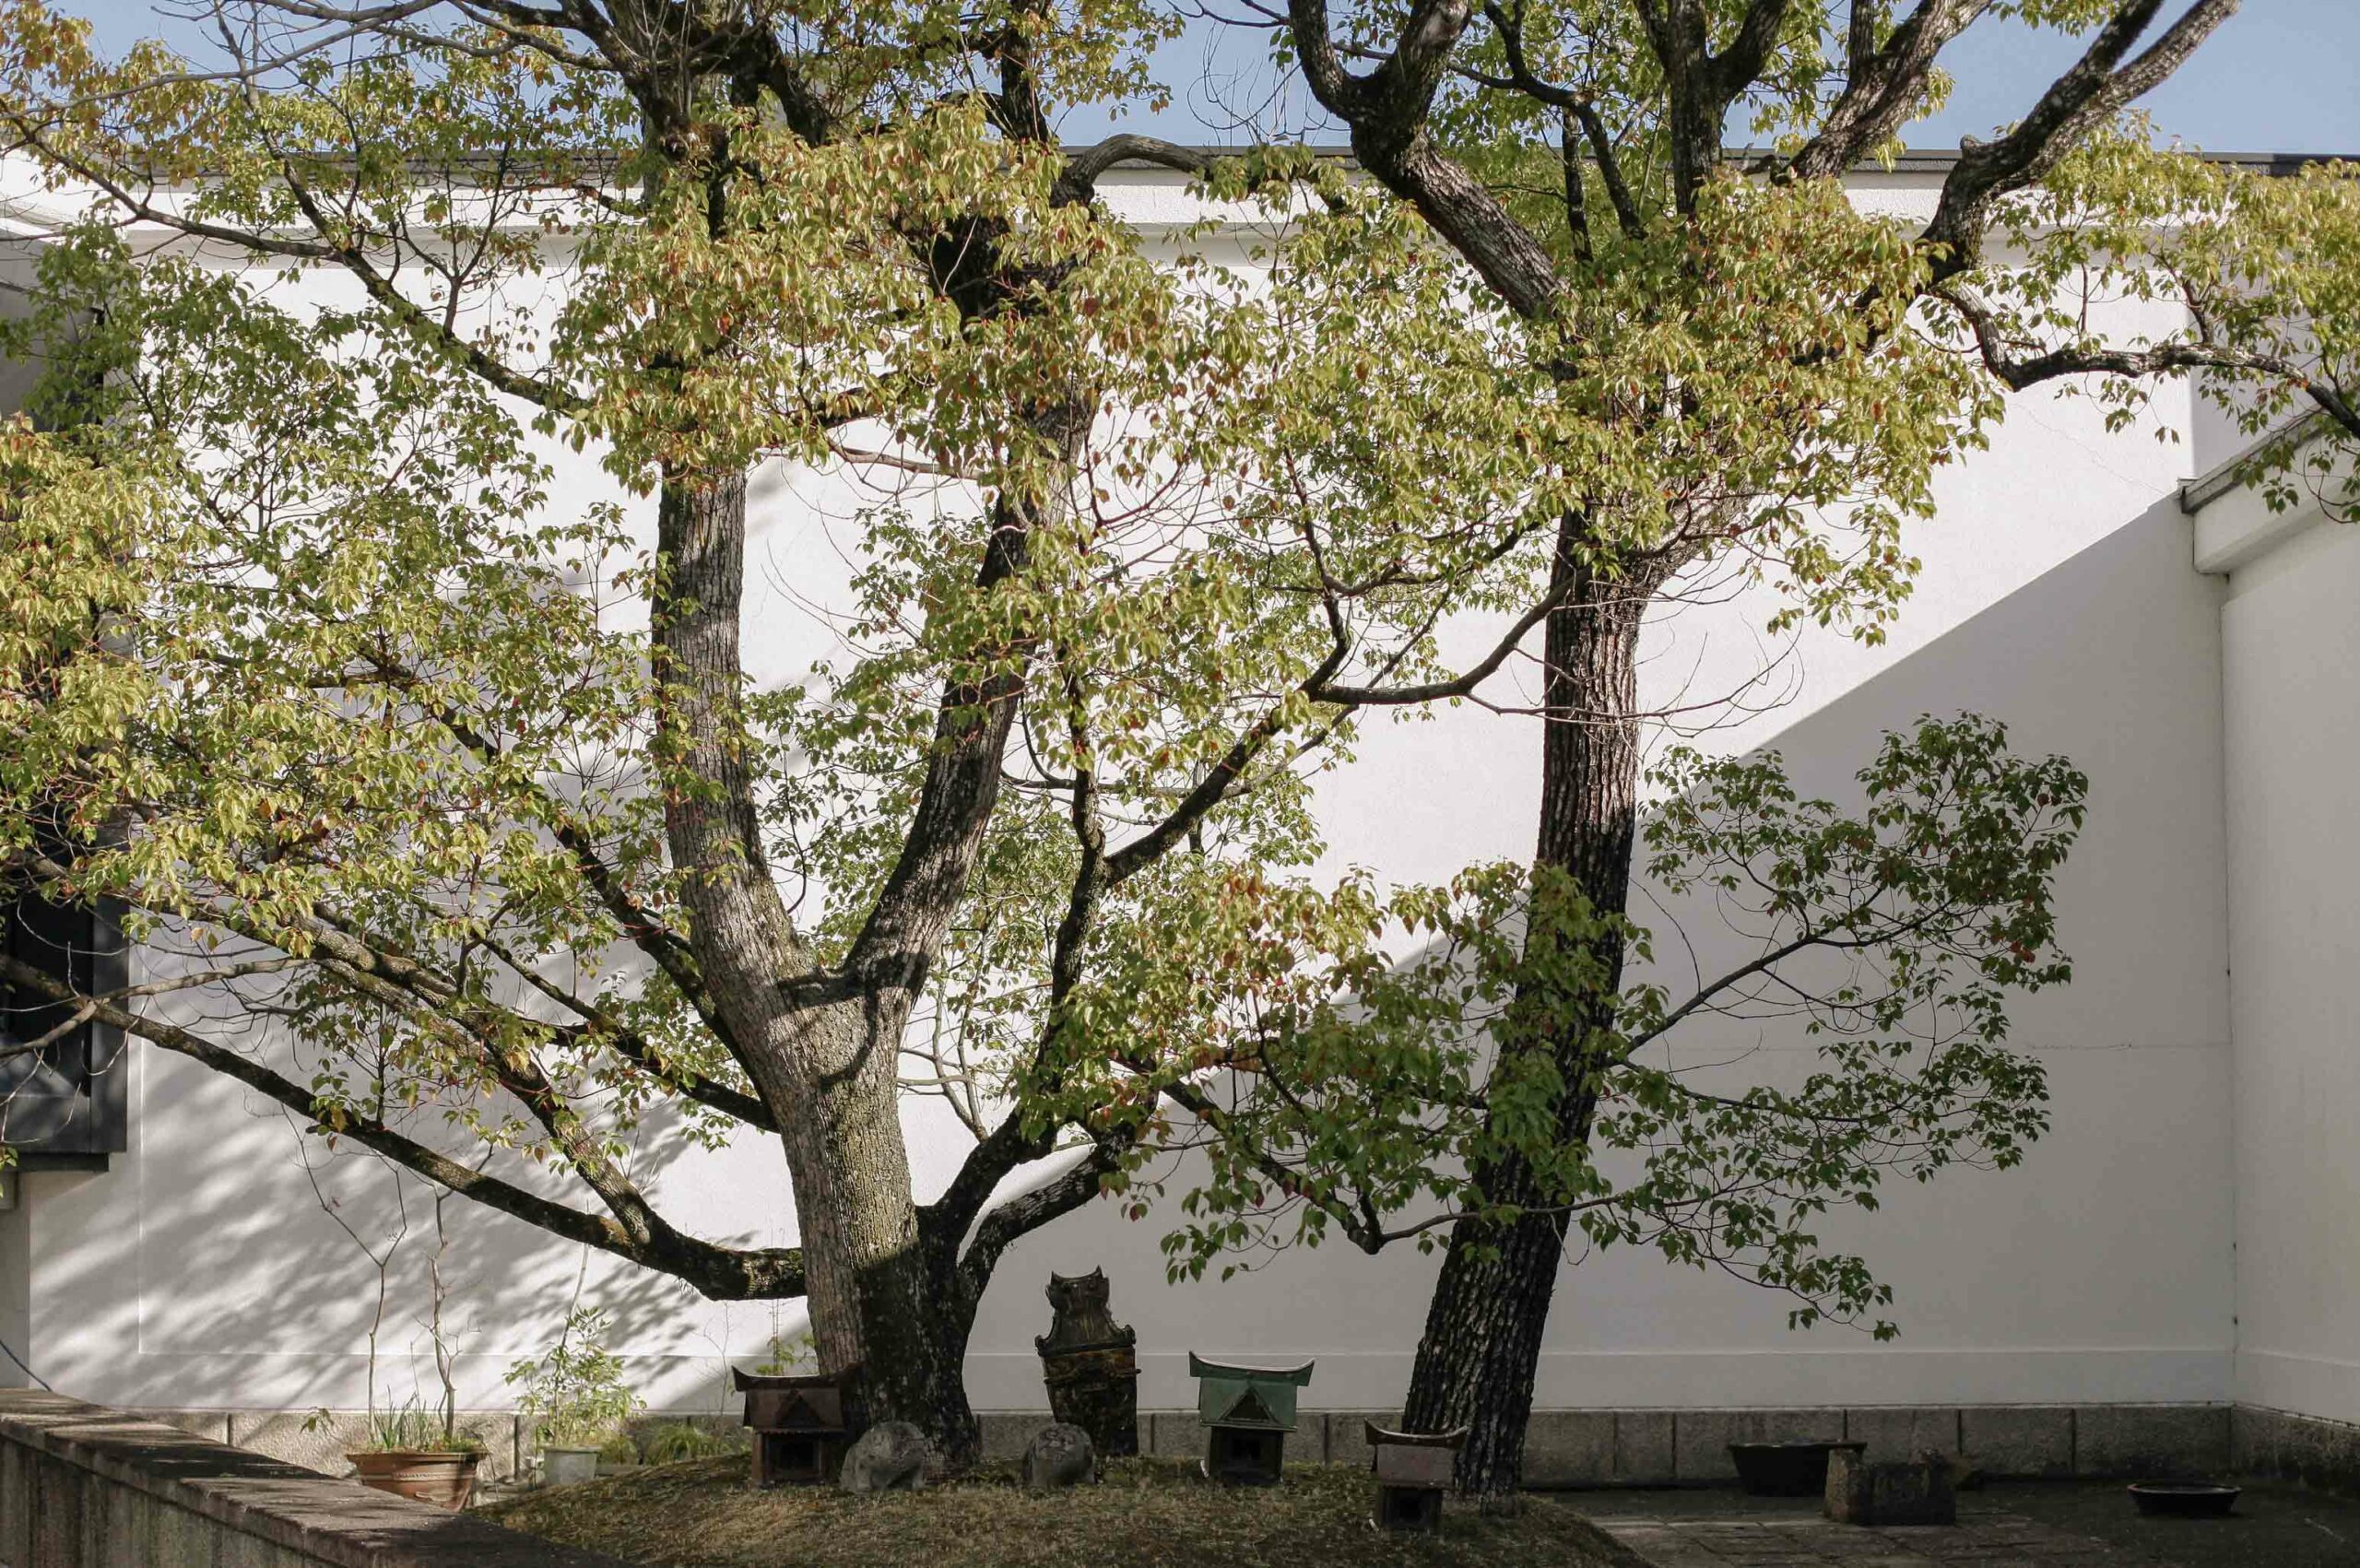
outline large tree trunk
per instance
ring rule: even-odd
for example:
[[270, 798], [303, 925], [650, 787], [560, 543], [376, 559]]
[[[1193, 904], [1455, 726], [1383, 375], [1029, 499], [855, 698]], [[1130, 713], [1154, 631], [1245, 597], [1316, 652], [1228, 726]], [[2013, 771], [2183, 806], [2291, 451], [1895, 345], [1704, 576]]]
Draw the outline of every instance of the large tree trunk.
[[[1415, 1364], [1404, 1420], [1409, 1430], [1439, 1432], [1466, 1423], [1471, 1430], [1458, 1458], [1456, 1480], [1460, 1491], [1489, 1500], [1511, 1499], [1517, 1489], [1538, 1359], [1568, 1227], [1562, 1195], [1546, 1191], [1526, 1161], [1512, 1158], [1478, 1164], [1470, 1173], [1491, 1201], [1536, 1210], [1503, 1225], [1461, 1221], [1451, 1234]], [[1537, 860], [1566, 871], [1600, 914], [1624, 912], [1632, 857], [1640, 757], [1634, 654], [1649, 585], [1587, 579], [1547, 622], [1543, 783]], [[1596, 1101], [1589, 1070], [1590, 1026], [1544, 1038], [1518, 1036], [1512, 1008], [1502, 1049], [1552, 1052], [1566, 1086], [1557, 1107], [1557, 1136], [1569, 1145], [1587, 1141]], [[1606, 996], [1619, 985], [1622, 944], [1609, 939], [1601, 955], [1610, 977]]]
[[909, 1009], [899, 996], [844, 1002], [804, 1020], [788, 1060], [787, 1081], [767, 1098], [783, 1109], [782, 1131], [798, 1217], [815, 1349], [824, 1367], [861, 1366], [860, 1406], [865, 1420], [908, 1420], [925, 1431], [946, 1460], [962, 1467], [976, 1457], [979, 1432], [964, 1394], [962, 1366], [969, 1316], [930, 1275], [922, 1247], [900, 1114], [897, 1058]]
[[[795, 993], [789, 984], [812, 969], [772, 879], [760, 843], [741, 710], [739, 628], [747, 484], [743, 473], [667, 482], [659, 503], [659, 548], [665, 575], [655, 604], [661, 745], [674, 780], [666, 795], [667, 830], [702, 975], [766, 1102], [776, 1112], [796, 1203], [816, 1354], [830, 1371], [859, 1366], [865, 1415], [916, 1422], [955, 1464], [973, 1458], [977, 1432], [960, 1378], [968, 1315], [931, 1284], [922, 1251], [899, 1110], [898, 1051], [922, 971], [878, 985], [846, 984], [826, 1000]], [[997, 762], [1014, 696], [964, 720], [984, 732], [955, 738]]]

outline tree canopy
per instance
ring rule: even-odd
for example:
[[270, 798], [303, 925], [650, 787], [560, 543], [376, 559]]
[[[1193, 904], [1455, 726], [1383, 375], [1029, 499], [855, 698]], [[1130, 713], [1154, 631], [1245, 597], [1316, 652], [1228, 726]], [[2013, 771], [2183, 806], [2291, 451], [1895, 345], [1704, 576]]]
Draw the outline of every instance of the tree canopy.
[[[224, 2], [218, 67], [147, 46], [110, 62], [43, 0], [11, 0], [0, 27], [0, 124], [56, 220], [14, 347], [52, 364], [30, 422], [7, 430], [0, 644], [0, 888], [116, 906], [155, 958], [127, 990], [90, 996], [9, 959], [0, 979], [231, 1076], [304, 1118], [516, 1218], [729, 1297], [808, 1295], [824, 1362], [870, 1367], [875, 1407], [973, 1449], [957, 1369], [976, 1302], [1006, 1246], [1184, 1143], [1214, 1151], [1175, 1242], [1186, 1267], [1295, 1228], [1373, 1244], [1528, 1215], [1720, 1261], [1848, 1315], [1882, 1301], [1860, 1260], [1818, 1253], [1809, 1217], [1872, 1196], [1876, 1170], [2014, 1159], [2038, 1124], [2038, 1074], [2005, 1050], [1999, 991], [2062, 978], [2047, 897], [2083, 794], [2069, 763], [2015, 759], [1992, 724], [1931, 719], [1869, 765], [1865, 813], [1795, 798], [1774, 762], [1669, 757], [1646, 847], [1660, 879], [1732, 890], [1769, 957], [1692, 998], [1622, 984], [1639, 758], [1626, 646], [1650, 607], [1716, 572], [1777, 585], [1776, 630], [1805, 619], [1882, 637], [1917, 572], [1902, 535], [2018, 389], [2072, 376], [2127, 413], [2156, 376], [2201, 374], [2259, 432], [2303, 398], [2350, 439], [2355, 182], [2339, 166], [2282, 181], [2154, 148], [2126, 113], [2229, 9], [2201, 0], [2143, 45], [2161, 0], [1816, 5], [1761, 0], [1294, 6], [1257, 15], [1351, 137], [1355, 168], [1292, 146], [1215, 158], [1139, 136], [1060, 147], [1056, 108], [1152, 100], [1145, 53], [1175, 22], [1144, 0], [970, 5], [473, 0], [441, 7]], [[1500, 694], [1537, 642], [1550, 735], [1540, 855], [1435, 889], [1319, 888], [1311, 785], [1372, 714]], [[1979, 18], [2012, 16], [2087, 35], [2086, 54], [2002, 137], [1965, 147], [1921, 226], [1852, 204], [1840, 181], [1941, 91], [1938, 51]], [[758, 682], [745, 647], [749, 472], [789, 464], [845, 486], [853, 583], [829, 659], [797, 681]], [[796, 1249], [726, 1245], [651, 1203], [622, 1151], [655, 1108], [674, 1137], [779, 1136], [803, 1233]], [[1829, 1064], [1801, 1086], [1700, 1094], [1645, 1057], [1663, 1031], [1835, 951], [1855, 966], [1808, 994]], [[1203, 230], [1149, 241], [1097, 196], [1125, 160], [1185, 171], [1210, 206]], [[917, 1202], [898, 1114], [903, 1089], [945, 1096], [974, 1141], [946, 1193]], [[2181, 325], [2126, 339], [2084, 306], [2119, 296], [2177, 301]], [[2334, 458], [2288, 437], [2263, 453], [2284, 486]], [[994, 1201], [1011, 1173], [1064, 1150], [1047, 1185]], [[1770, 149], [1725, 159], [1730, 116], [1750, 116]], [[1601, 1175], [1590, 1146], [1645, 1154], [1629, 1181]]]

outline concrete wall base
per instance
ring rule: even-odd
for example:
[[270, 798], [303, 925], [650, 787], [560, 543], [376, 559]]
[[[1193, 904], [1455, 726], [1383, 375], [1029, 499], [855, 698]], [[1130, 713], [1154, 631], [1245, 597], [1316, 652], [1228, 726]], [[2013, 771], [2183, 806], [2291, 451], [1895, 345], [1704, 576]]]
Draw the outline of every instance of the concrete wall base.
[[2232, 1460], [2236, 1471], [2360, 1495], [2360, 1425], [2240, 1404], [2232, 1416]]
[[[2272, 1411], [2215, 1404], [2111, 1404], [2036, 1406], [1872, 1407], [1762, 1409], [1545, 1409], [1534, 1411], [1528, 1432], [1527, 1481], [1537, 1488], [1713, 1484], [1735, 1480], [1727, 1445], [1739, 1442], [1865, 1441], [1872, 1463], [1913, 1458], [1927, 1451], [1967, 1456], [1987, 1475], [2004, 1478], [2118, 1478], [2192, 1476], [2247, 1471], [2360, 1491], [2360, 1428]], [[307, 1430], [304, 1411], [137, 1411], [141, 1417], [336, 1476], [349, 1473], [342, 1456], [366, 1426], [360, 1412], [334, 1412]], [[1289, 1461], [1369, 1464], [1363, 1423], [1398, 1424], [1398, 1409], [1304, 1410], [1286, 1446]], [[534, 1444], [511, 1413], [466, 1412], [463, 1422], [488, 1443], [482, 1480], [496, 1486], [530, 1467]], [[1150, 1410], [1139, 1415], [1140, 1452], [1175, 1457], [1201, 1456], [1205, 1438], [1193, 1410]], [[1049, 1416], [1042, 1410], [979, 1411], [985, 1459], [1013, 1462]], [[685, 1421], [717, 1436], [735, 1438], [743, 1432], [736, 1413], [651, 1413], [634, 1426]]]
[[[2218, 1474], [2231, 1468], [2232, 1418], [2227, 1405], [1871, 1407], [1784, 1409], [1545, 1409], [1533, 1412], [1527, 1434], [1526, 1482], [1537, 1488], [1715, 1484], [1735, 1480], [1727, 1445], [1740, 1442], [1864, 1441], [1873, 1463], [1914, 1458], [1927, 1451], [1968, 1456], [1987, 1476], [2014, 1478], [2187, 1476]], [[1367, 1465], [1363, 1422], [1398, 1425], [1398, 1409], [1303, 1411], [1299, 1430], [1287, 1441], [1289, 1460]], [[1150, 1411], [1140, 1415], [1141, 1452], [1176, 1457], [1202, 1454], [1203, 1437], [1194, 1411]], [[986, 1458], [1013, 1457], [1047, 1417], [1044, 1412], [980, 1412]]]

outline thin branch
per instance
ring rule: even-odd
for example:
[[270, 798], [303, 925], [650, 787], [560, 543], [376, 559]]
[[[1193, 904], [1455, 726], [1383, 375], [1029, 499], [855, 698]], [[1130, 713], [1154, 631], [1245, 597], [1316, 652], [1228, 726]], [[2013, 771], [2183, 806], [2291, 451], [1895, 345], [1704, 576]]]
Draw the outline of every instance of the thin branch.
[[617, 1221], [561, 1205], [455, 1161], [375, 1119], [334, 1110], [325, 1117], [313, 1091], [260, 1065], [175, 1024], [134, 1012], [101, 998], [84, 998], [41, 970], [0, 952], [0, 978], [59, 1003], [88, 1003], [94, 1020], [199, 1063], [301, 1114], [323, 1135], [350, 1138], [452, 1191], [559, 1236], [611, 1253], [681, 1279], [713, 1300], [761, 1299], [799, 1295], [804, 1288], [800, 1249], [728, 1249], [667, 1229], [656, 1238], [636, 1238]]

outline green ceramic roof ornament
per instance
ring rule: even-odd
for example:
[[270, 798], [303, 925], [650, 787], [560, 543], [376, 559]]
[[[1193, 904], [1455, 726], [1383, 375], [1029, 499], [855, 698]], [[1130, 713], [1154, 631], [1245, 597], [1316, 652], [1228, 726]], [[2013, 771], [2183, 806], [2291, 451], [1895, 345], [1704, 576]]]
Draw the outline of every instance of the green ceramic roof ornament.
[[1308, 1361], [1293, 1367], [1255, 1367], [1210, 1362], [1190, 1352], [1188, 1373], [1199, 1382], [1198, 1419], [1207, 1426], [1292, 1432], [1296, 1428], [1298, 1390], [1309, 1383], [1316, 1363]]

